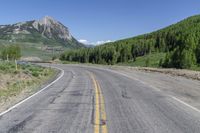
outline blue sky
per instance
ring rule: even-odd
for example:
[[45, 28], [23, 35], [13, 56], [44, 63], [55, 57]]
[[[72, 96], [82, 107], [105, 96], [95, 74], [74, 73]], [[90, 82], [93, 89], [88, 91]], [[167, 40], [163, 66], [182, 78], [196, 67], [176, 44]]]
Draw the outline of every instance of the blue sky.
[[7, 24], [19, 22], [28, 20], [39, 19], [46, 15], [51, 16], [60, 21], [69, 28], [73, 36], [79, 40], [87, 40], [88, 43], [95, 43], [110, 40], [114, 41], [115, 40], [131, 37], [141, 34], [153, 31], [164, 27], [179, 21], [183, 19], [193, 15], [200, 14], [200, 0], [0, 0], [0, 24]]

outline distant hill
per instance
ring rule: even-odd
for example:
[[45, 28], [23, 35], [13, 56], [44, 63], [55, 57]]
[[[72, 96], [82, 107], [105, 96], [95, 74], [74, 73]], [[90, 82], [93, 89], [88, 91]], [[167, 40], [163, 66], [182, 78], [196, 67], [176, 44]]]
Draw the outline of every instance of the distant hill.
[[37, 58], [38, 57], [45, 60], [47, 59], [51, 59], [52, 57], [57, 55], [67, 49], [74, 49], [87, 47], [85, 45], [77, 41], [71, 34], [68, 28], [58, 21], [51, 17], [47, 16], [46, 16], [40, 20], [35, 20], [6, 25], [0, 25], [0, 47], [7, 46], [5, 45], [12, 44], [19, 44], [22, 50], [22, 56], [25, 57]]
[[[61, 59], [76, 61], [97, 63], [102, 64], [128, 63], [128, 62], [133, 64], [137, 61], [138, 57], [140, 61], [144, 61], [137, 64], [145, 64], [146, 67], [154, 60], [154, 66], [170, 67], [181, 68], [190, 68], [200, 64], [200, 15], [196, 15], [188, 18], [182, 21], [160, 30], [150, 33], [131, 38], [121, 40], [109, 43], [93, 48], [77, 50], [67, 52], [61, 56]], [[156, 57], [157, 60], [149, 58], [147, 57]], [[141, 57], [145, 57], [145, 59], [141, 59]], [[74, 56], [68, 56], [72, 54]], [[78, 53], [80, 54], [73, 54]]]
[[84, 45], [78, 42], [70, 33], [67, 27], [66, 27], [58, 21], [48, 16], [46, 16], [40, 20], [36, 20], [30, 21], [7, 25], [0, 25], [0, 40], [5, 40], [11, 42], [20, 42], [39, 43], [43, 43], [47, 45], [53, 45], [62, 46], [70, 48], [77, 48], [84, 47]]

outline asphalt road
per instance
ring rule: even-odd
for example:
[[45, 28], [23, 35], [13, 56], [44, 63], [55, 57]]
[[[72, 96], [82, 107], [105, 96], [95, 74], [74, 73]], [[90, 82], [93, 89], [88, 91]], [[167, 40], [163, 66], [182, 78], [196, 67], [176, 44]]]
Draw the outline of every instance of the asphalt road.
[[0, 132], [4, 133], [8, 132], [33, 133], [96, 133], [100, 132], [107, 133], [105, 132], [116, 133], [200, 133], [200, 112], [195, 108], [161, 91], [154, 88], [150, 85], [140, 82], [134, 79], [134, 76], [126, 76], [126, 74], [122, 74], [112, 70], [98, 68], [67, 65], [53, 65], [64, 70], [64, 75], [56, 82], [45, 90], [24, 102], [4, 115], [0, 116]]

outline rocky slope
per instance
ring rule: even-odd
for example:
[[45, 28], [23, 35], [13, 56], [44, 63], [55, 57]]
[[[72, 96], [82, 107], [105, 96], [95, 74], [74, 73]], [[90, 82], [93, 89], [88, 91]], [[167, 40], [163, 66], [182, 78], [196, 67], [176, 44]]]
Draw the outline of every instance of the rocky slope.
[[69, 29], [61, 23], [53, 18], [48, 16], [46, 16], [40, 20], [37, 20], [22, 22], [14, 24], [6, 25], [0, 25], [0, 40], [5, 40], [11, 42], [25, 42], [38, 43], [42, 43], [46, 45], [55, 46], [62, 46], [70, 48], [77, 48], [84, 47], [84, 45], [78, 42], [70, 33]]

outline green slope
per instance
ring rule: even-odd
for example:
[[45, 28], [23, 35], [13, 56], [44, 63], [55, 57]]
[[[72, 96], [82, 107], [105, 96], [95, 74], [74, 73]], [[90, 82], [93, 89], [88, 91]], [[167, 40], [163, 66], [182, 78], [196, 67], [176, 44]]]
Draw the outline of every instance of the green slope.
[[0, 53], [1, 55], [1, 49], [2, 51], [3, 47], [5, 47], [9, 45], [16, 45], [20, 46], [21, 50], [22, 57], [26, 58], [27, 57], [38, 57], [42, 60], [43, 60], [47, 61], [52, 59], [53, 56], [55, 56], [59, 57], [59, 53], [60, 55], [62, 51], [56, 51], [56, 49], [60, 49], [65, 50], [70, 49], [70, 48], [59, 46], [55, 45], [57, 46], [49, 46], [48, 44], [48, 47], [53, 48], [54, 48], [54, 52], [53, 50], [45, 50], [45, 46], [46, 48], [47, 46], [42, 43], [38, 43], [24, 42], [9, 42], [2, 40], [0, 40]]
[[163, 53], [151, 53], [153, 54], [148, 54], [143, 56], [137, 57], [137, 60], [133, 62], [134, 61], [122, 62], [124, 63], [119, 63], [116, 65], [124, 66], [122, 65], [127, 66], [132, 66], [147, 67], [159, 67], [160, 63], [160, 60], [165, 58], [165, 55], [167, 54]]
[[109, 43], [93, 48], [79, 50], [69, 51], [62, 55], [61, 54], [61, 59], [66, 60], [72, 61], [89, 62], [103, 64], [101, 63], [107, 64], [111, 64], [131, 62], [135, 62], [143, 56], [160, 53], [167, 53], [165, 57], [161, 59], [157, 59], [161, 66], [164, 67], [187, 68], [189, 68], [200, 64], [200, 15], [196, 15], [188, 18], [182, 21], [172, 25], [166, 28], [150, 33], [131, 38], [121, 40], [114, 42]]

